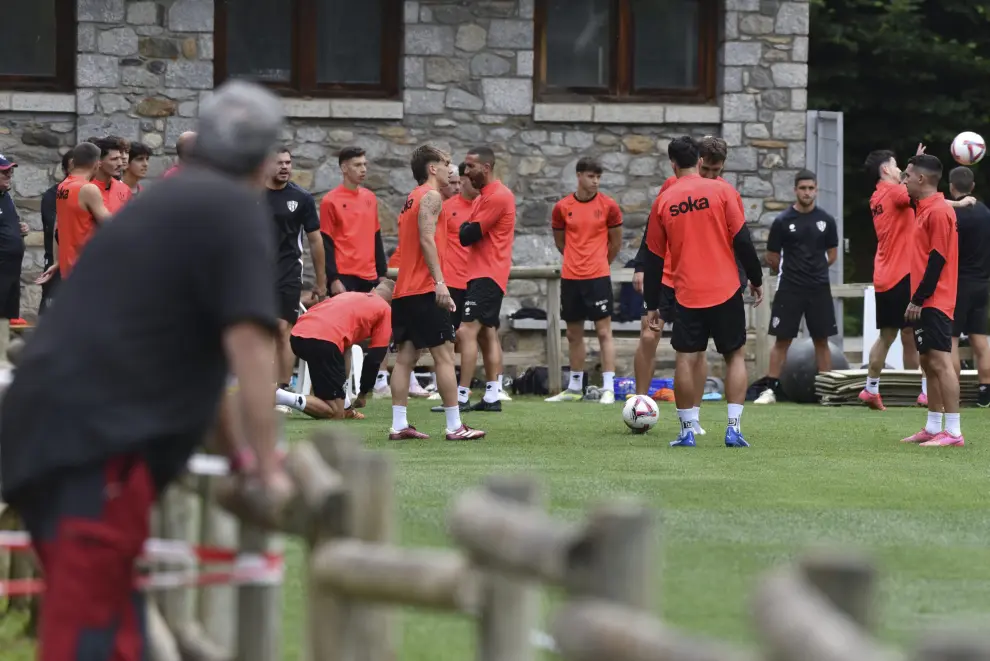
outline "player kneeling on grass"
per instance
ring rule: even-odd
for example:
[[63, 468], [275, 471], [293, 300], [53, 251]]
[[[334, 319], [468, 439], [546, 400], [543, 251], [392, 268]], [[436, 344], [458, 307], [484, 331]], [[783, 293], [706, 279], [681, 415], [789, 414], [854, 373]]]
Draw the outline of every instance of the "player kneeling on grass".
[[391, 302], [394, 283], [386, 279], [379, 283], [371, 293], [345, 292], [315, 305], [299, 318], [292, 330], [289, 342], [294, 353], [308, 364], [314, 395], [306, 396], [280, 389], [276, 390], [276, 404], [289, 406], [317, 419], [363, 419], [364, 415], [350, 408], [344, 385], [348, 375], [344, 359], [354, 345], [370, 339], [361, 379], [359, 399], [363, 400], [373, 388], [378, 367], [386, 355], [390, 341], [391, 329]]
[[660, 331], [659, 302], [665, 254], [671, 259], [676, 297], [674, 314], [676, 318], [671, 343], [676, 353], [675, 399], [682, 432], [670, 446], [695, 447], [694, 422], [697, 418], [696, 404], [704, 387], [706, 351], [710, 338], [726, 362], [726, 397], [728, 404], [728, 422], [724, 442], [727, 447], [749, 447], [739, 428], [747, 382], [745, 362], [746, 318], [736, 261], [736, 255], [744, 267], [758, 305], [762, 300], [762, 269], [745, 222], [743, 207], [733, 186], [721, 181], [704, 179], [697, 174], [700, 157], [698, 145], [690, 136], [683, 136], [672, 141], [668, 148], [671, 165], [682, 174], [677, 184], [662, 194], [657, 202], [659, 213], [650, 217], [647, 233], [648, 254], [644, 267], [644, 300], [648, 310], [648, 322], [655, 333]]

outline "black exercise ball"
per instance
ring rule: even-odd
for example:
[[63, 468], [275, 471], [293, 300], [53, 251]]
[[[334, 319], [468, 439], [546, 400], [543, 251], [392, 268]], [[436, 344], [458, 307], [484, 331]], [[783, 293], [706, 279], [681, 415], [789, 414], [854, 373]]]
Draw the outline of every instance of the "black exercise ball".
[[[815, 391], [815, 379], [817, 372], [814, 344], [810, 338], [794, 340], [788, 350], [780, 379], [781, 388], [785, 396], [792, 402], [805, 403], [814, 403], [818, 401]], [[836, 344], [829, 342], [832, 370], [843, 370], [849, 368], [849, 363], [842, 351]]]

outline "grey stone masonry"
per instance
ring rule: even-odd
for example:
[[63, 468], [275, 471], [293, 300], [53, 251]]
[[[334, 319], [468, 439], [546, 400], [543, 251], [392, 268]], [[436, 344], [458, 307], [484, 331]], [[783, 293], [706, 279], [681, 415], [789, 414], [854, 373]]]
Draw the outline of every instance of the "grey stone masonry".
[[79, 0], [76, 87], [78, 121], [76, 134], [79, 140], [98, 135], [115, 134], [132, 141], [141, 141], [154, 151], [150, 166], [150, 177], [159, 174], [169, 166], [177, 135], [193, 128], [201, 94], [213, 89], [213, 0], [161, 0], [155, 1]]
[[808, 62], [809, 6], [808, 1], [754, 0], [726, 0], [722, 78], [722, 133], [730, 145], [729, 170], [736, 172], [736, 184], [747, 208], [747, 219], [755, 222], [754, 237], [758, 242], [765, 242], [771, 221], [794, 200], [793, 179], [798, 170], [806, 166], [806, 127]]
[[[336, 155], [348, 144], [365, 147], [371, 164], [366, 185], [378, 195], [386, 244], [394, 246], [397, 214], [413, 183], [407, 160], [415, 146], [429, 141], [449, 150], [459, 162], [469, 148], [487, 143], [497, 152], [497, 173], [516, 194], [519, 218], [513, 256], [515, 264], [542, 265], [560, 261], [550, 232], [550, 211], [554, 203], [575, 188], [575, 161], [586, 155], [599, 157], [605, 169], [601, 189], [619, 202], [625, 216], [624, 245], [617, 266], [633, 256], [653, 199], [670, 170], [665, 150], [670, 139], [679, 135], [721, 134], [731, 146], [725, 176], [741, 192], [757, 243], [765, 241], [771, 219], [793, 201], [793, 175], [805, 165], [809, 6], [807, 0], [724, 0], [716, 99], [693, 105], [595, 102], [579, 99], [562, 103], [544, 103], [534, 97], [535, 41], [534, 0], [405, 0], [398, 99], [284, 98], [289, 121], [281, 139], [293, 149], [296, 181], [319, 198], [341, 180]], [[56, 180], [59, 156], [77, 140], [110, 133], [143, 142], [152, 149], [151, 177], [160, 174], [172, 162], [177, 135], [193, 128], [200, 101], [214, 86], [214, 0], [74, 0], [77, 4], [77, 71], [74, 95], [29, 94], [0, 87], [0, 151], [19, 160], [13, 191], [23, 215], [34, 230], [40, 230], [40, 193]], [[535, 282], [512, 281], [503, 311], [506, 315], [522, 305], [544, 306], [543, 293]], [[41, 268], [40, 231], [29, 236], [24, 281], [29, 284]], [[27, 316], [37, 307], [37, 287], [27, 285], [23, 299]]]

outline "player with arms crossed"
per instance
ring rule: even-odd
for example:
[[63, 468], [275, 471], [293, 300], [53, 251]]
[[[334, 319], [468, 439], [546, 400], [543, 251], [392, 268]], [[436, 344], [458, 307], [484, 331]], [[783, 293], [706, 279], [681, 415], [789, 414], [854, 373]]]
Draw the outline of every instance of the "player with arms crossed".
[[[959, 254], [959, 271], [956, 304], [953, 327], [953, 363], [958, 378], [961, 368], [959, 353], [959, 338], [964, 332], [967, 336], [973, 352], [979, 379], [978, 406], [985, 408], [990, 407], [990, 344], [988, 340], [988, 318], [990, 314], [990, 222], [990, 209], [981, 201], [972, 206], [956, 208]], [[974, 184], [973, 170], [962, 165], [949, 172], [950, 195], [957, 201], [972, 195]]]
[[[958, 271], [958, 239], [955, 214], [937, 188], [942, 175], [942, 165], [938, 158], [927, 154], [918, 154], [910, 159], [905, 174], [905, 185], [908, 192], [917, 202], [918, 240], [916, 248], [925, 260], [924, 274], [920, 278], [905, 312], [905, 318], [914, 325], [915, 341], [920, 354], [922, 367], [929, 380], [927, 424], [922, 430], [902, 440], [908, 443], [919, 443], [923, 446], [964, 446], [959, 413], [959, 384], [951, 358], [953, 322], [957, 295]], [[943, 409], [945, 426], [943, 431]]]
[[[512, 256], [516, 215], [515, 197], [511, 190], [494, 176], [495, 154], [489, 147], [479, 147], [468, 151], [465, 160], [465, 173], [471, 184], [480, 194], [473, 207], [470, 221], [461, 224], [459, 235], [461, 246], [471, 246], [469, 262], [471, 269], [467, 286], [460, 333], [461, 373], [458, 401], [463, 410], [501, 412], [502, 353], [498, 332], [502, 299], [506, 291]], [[469, 403], [469, 390], [474, 374], [479, 343], [481, 347], [486, 378], [486, 390], [483, 399], [472, 407]]]
[[672, 141], [667, 149], [672, 164], [681, 174], [680, 181], [659, 197], [660, 214], [649, 223], [647, 239], [648, 247], [644, 271], [644, 297], [648, 310], [648, 322], [655, 332], [660, 332], [660, 287], [666, 254], [672, 260], [676, 305], [672, 344], [676, 354], [675, 397], [681, 428], [679, 436], [670, 446], [695, 447], [694, 420], [697, 414], [695, 405], [704, 386], [706, 351], [709, 339], [714, 339], [716, 348], [726, 361], [726, 397], [728, 404], [728, 423], [724, 440], [727, 447], [749, 447], [739, 428], [747, 382], [745, 361], [746, 325], [745, 311], [735, 256], [742, 262], [758, 305], [762, 300], [762, 269], [734, 188], [727, 183], [701, 178], [696, 169], [700, 156], [696, 142], [688, 135]]
[[830, 288], [829, 269], [837, 257], [838, 236], [836, 220], [816, 204], [817, 184], [815, 173], [802, 169], [795, 177], [795, 203], [776, 217], [771, 227], [767, 244], [766, 260], [772, 271], [780, 273], [779, 287], [773, 302], [768, 334], [776, 338], [771, 351], [768, 372], [768, 386], [753, 403], [758, 404], [774, 404], [780, 391], [780, 377], [790, 345], [798, 333], [803, 316], [814, 346], [818, 373], [831, 370], [831, 355], [828, 338], [837, 333], [835, 310]]
[[454, 306], [443, 278], [441, 266], [446, 251], [447, 235], [446, 221], [439, 189], [448, 183], [450, 161], [448, 156], [435, 147], [424, 145], [414, 151], [411, 158], [412, 173], [419, 186], [409, 194], [399, 219], [399, 241], [400, 265], [392, 303], [392, 336], [397, 352], [392, 381], [393, 419], [389, 440], [425, 439], [430, 437], [409, 425], [407, 418], [408, 387], [410, 375], [422, 349], [429, 349], [433, 359], [446, 419], [446, 440], [473, 440], [483, 438], [486, 432], [469, 428], [461, 422], [453, 353], [454, 330], [449, 319]]
[[585, 361], [584, 322], [588, 320], [594, 322], [602, 359], [603, 389], [598, 403], [611, 404], [615, 403], [614, 392], [615, 350], [610, 321], [614, 305], [610, 266], [621, 248], [622, 214], [618, 204], [610, 197], [598, 191], [603, 168], [595, 158], [583, 157], [576, 164], [577, 190], [559, 201], [552, 210], [552, 226], [556, 247], [563, 256], [561, 288], [562, 307], [561, 316], [566, 323], [570, 366], [570, 382], [564, 391], [545, 400], [549, 402], [580, 401], [583, 397], [583, 381]]
[[307, 363], [313, 386], [313, 396], [307, 396], [281, 389], [276, 390], [276, 404], [297, 409], [316, 419], [363, 419], [364, 415], [349, 407], [345, 384], [348, 378], [344, 357], [353, 345], [369, 340], [368, 361], [363, 364], [360, 393], [363, 397], [373, 388], [377, 367], [386, 356], [391, 336], [391, 301], [394, 285], [391, 280], [385, 279], [370, 293], [345, 292], [315, 305], [302, 315], [293, 327], [290, 340], [292, 351]]
[[302, 235], [307, 235], [316, 277], [313, 294], [319, 301], [327, 295], [324, 248], [315, 202], [311, 194], [291, 181], [292, 171], [292, 154], [284, 147], [278, 150], [271, 175], [266, 182], [266, 194], [273, 220], [278, 254], [276, 284], [279, 306], [279, 330], [276, 340], [278, 362], [276, 375], [278, 388], [288, 390], [296, 357], [290, 345], [290, 337], [293, 325], [299, 316], [302, 287]]
[[[653, 378], [656, 354], [663, 327], [667, 322], [674, 322], [674, 305], [675, 299], [671, 261], [668, 254], [665, 259], [660, 298], [660, 332], [654, 332], [648, 323], [645, 301], [641, 320], [641, 332], [634, 359], [634, 372], [637, 394], [647, 395]], [[721, 138], [709, 135], [702, 138], [699, 144], [700, 161], [698, 165], [698, 172], [703, 178], [724, 181], [721, 176], [727, 156], [727, 143]], [[658, 199], [660, 195], [678, 181], [679, 171], [675, 169], [675, 175], [666, 179], [652, 206], [639, 250], [634, 260], [636, 264], [633, 285], [636, 291], [643, 292], [643, 271], [647, 249], [646, 240], [650, 221], [659, 215]], [[707, 432], [700, 425], [700, 407], [704, 393], [703, 387], [698, 393], [693, 419], [695, 435], [703, 435]], [[707, 361], [702, 363], [705, 371], [702, 375], [702, 381], [707, 380]], [[740, 196], [738, 204], [743, 205]]]

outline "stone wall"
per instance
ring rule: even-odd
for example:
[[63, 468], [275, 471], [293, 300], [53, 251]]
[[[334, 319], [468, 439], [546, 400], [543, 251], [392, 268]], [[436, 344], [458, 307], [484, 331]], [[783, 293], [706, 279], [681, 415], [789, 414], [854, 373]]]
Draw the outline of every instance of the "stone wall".
[[[550, 208], [557, 199], [574, 189], [574, 162], [583, 155], [598, 155], [606, 168], [601, 188], [620, 202], [626, 220], [624, 261], [635, 251], [652, 197], [669, 172], [666, 143], [676, 135], [723, 134], [731, 148], [725, 177], [740, 188], [757, 241], [764, 241], [772, 218], [793, 200], [793, 175], [805, 165], [805, 114], [807, 99], [808, 3], [804, 1], [724, 0], [718, 100], [710, 105], [616, 104], [586, 103], [544, 104], [534, 99], [534, 0], [404, 1], [403, 93], [400, 101], [285, 99], [289, 123], [283, 138], [295, 154], [296, 181], [319, 197], [339, 182], [336, 154], [346, 144], [359, 144], [368, 151], [371, 167], [367, 184], [381, 199], [382, 223], [388, 244], [393, 246], [396, 214], [413, 183], [407, 158], [416, 145], [428, 140], [450, 150], [459, 160], [471, 146], [490, 144], [497, 150], [499, 175], [516, 192], [519, 211], [514, 257], [516, 264], [539, 265], [559, 261], [549, 229]], [[0, 91], [0, 151], [20, 161], [14, 192], [28, 223], [40, 230], [37, 196], [55, 180], [59, 155], [78, 138], [110, 133], [143, 142], [153, 149], [152, 177], [170, 165], [177, 135], [192, 128], [200, 100], [213, 86], [213, 0], [78, 0], [77, 89], [74, 97]], [[538, 284], [513, 281], [505, 313], [523, 305], [543, 305]], [[25, 262], [25, 282], [40, 269], [40, 248], [31, 247]], [[24, 313], [36, 308], [36, 287], [27, 288]], [[41, 246], [40, 236], [31, 235], [28, 245]]]

